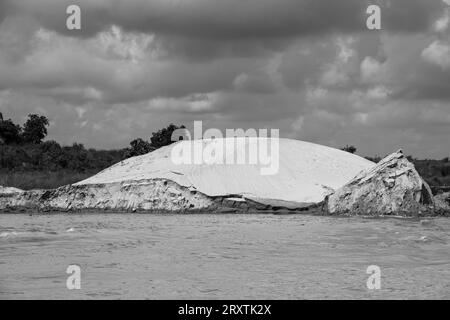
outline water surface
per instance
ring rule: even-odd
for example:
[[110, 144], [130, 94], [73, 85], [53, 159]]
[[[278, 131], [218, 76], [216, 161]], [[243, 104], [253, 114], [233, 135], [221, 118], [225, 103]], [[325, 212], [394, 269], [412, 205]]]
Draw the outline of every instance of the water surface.
[[[0, 298], [7, 299], [272, 299], [450, 299], [450, 219], [438, 218], [425, 220], [399, 219], [340, 218], [297, 215], [150, 215], [128, 214], [83, 214], [25, 215], [1, 214], [0, 219]], [[81, 290], [66, 289], [67, 267], [73, 263], [81, 267]], [[367, 277], [366, 270], [369, 265], [379, 265], [381, 273], [381, 290], [369, 290], [366, 285]]]

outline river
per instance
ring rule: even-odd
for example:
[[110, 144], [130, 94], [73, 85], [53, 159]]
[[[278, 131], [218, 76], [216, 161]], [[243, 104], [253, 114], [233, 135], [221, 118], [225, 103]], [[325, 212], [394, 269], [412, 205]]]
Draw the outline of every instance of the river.
[[[0, 298], [5, 299], [434, 299], [450, 299], [450, 218], [436, 218], [423, 220], [395, 218], [343, 218], [301, 215], [224, 215], [212, 214], [182, 215], [100, 214], [56, 214], [46, 215], [0, 214]], [[80, 289], [68, 290], [66, 283], [69, 276], [66, 272], [70, 265], [80, 266]], [[379, 266], [381, 289], [369, 289], [367, 268], [372, 265]]]

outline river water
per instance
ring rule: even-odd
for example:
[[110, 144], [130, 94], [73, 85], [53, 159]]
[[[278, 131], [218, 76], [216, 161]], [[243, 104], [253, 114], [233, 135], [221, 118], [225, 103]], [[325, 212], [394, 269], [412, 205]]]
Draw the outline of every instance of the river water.
[[[1, 214], [0, 219], [0, 298], [5, 299], [270, 299], [450, 299], [450, 219], [438, 218], [425, 220], [388, 218], [384, 219], [322, 217], [303, 215], [200, 215], [79, 214], [28, 215]], [[81, 289], [69, 290], [65, 284], [69, 276], [66, 272], [69, 265], [80, 266]], [[380, 289], [368, 289], [367, 282], [370, 275], [365, 272], [370, 265], [380, 266]]]

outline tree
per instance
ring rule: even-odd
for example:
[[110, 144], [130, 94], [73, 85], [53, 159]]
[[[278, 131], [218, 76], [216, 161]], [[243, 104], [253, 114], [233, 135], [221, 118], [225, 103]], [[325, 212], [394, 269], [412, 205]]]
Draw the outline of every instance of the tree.
[[152, 144], [140, 138], [138, 138], [130, 142], [130, 148], [127, 149], [125, 155], [126, 158], [145, 154], [154, 150], [156, 149], [150, 145]]
[[169, 126], [158, 131], [152, 133], [151, 142], [146, 141], [140, 138], [138, 138], [130, 142], [130, 147], [126, 149], [125, 154], [125, 158], [141, 155], [151, 152], [157, 149], [171, 144], [176, 141], [172, 141], [172, 135], [175, 130], [180, 129], [185, 129], [185, 126], [177, 126], [171, 123]]
[[350, 145], [346, 145], [345, 147], [341, 148], [341, 150], [354, 154], [357, 150], [358, 149], [354, 146], [352, 145], [348, 146]]
[[23, 142], [28, 143], [38, 144], [42, 142], [42, 140], [46, 137], [47, 133], [47, 127], [49, 123], [48, 119], [44, 116], [40, 116], [36, 114], [30, 114], [28, 119], [24, 125], [22, 137]]
[[51, 141], [46, 141], [38, 145], [40, 153], [40, 164], [44, 169], [55, 171], [59, 169], [61, 164], [61, 160], [63, 159], [63, 152], [62, 148], [56, 141], [50, 140]]
[[150, 138], [151, 142], [151, 146], [156, 149], [172, 144], [175, 141], [172, 141], [172, 134], [175, 130], [180, 129], [185, 129], [185, 126], [180, 126], [180, 127], [173, 124], [170, 124], [169, 126], [158, 131], [152, 133], [152, 137]]
[[1, 120], [0, 123], [0, 140], [1, 140], [6, 144], [20, 143], [20, 138], [21, 130], [22, 130], [20, 126], [15, 124], [9, 119], [10, 120]]

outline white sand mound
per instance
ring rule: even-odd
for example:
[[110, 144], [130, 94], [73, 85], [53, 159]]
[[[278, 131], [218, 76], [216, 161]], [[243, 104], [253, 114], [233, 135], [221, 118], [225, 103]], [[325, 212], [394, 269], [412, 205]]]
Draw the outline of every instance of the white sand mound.
[[[169, 179], [182, 186], [192, 188], [210, 196], [216, 196], [238, 194], [251, 199], [273, 199], [305, 203], [320, 202], [333, 189], [337, 189], [341, 187], [362, 170], [373, 167], [374, 163], [358, 156], [337, 149], [297, 140], [285, 139], [279, 139], [279, 171], [273, 175], [262, 175], [260, 170], [268, 165], [251, 164], [223, 164], [176, 164], [171, 156], [173, 148], [182, 146], [199, 147], [206, 147], [216, 143], [222, 143], [226, 146], [223, 159], [230, 155], [230, 151], [238, 155], [251, 149], [265, 143], [271, 139], [261, 138], [225, 138], [225, 139], [181, 141], [147, 154], [127, 159], [106, 169], [94, 176], [75, 185], [101, 184], [148, 179]], [[245, 148], [237, 148], [236, 140], [244, 139]]]
[[22, 190], [17, 188], [11, 187], [6, 187], [0, 186], [0, 194], [6, 194], [21, 193], [24, 191]]

